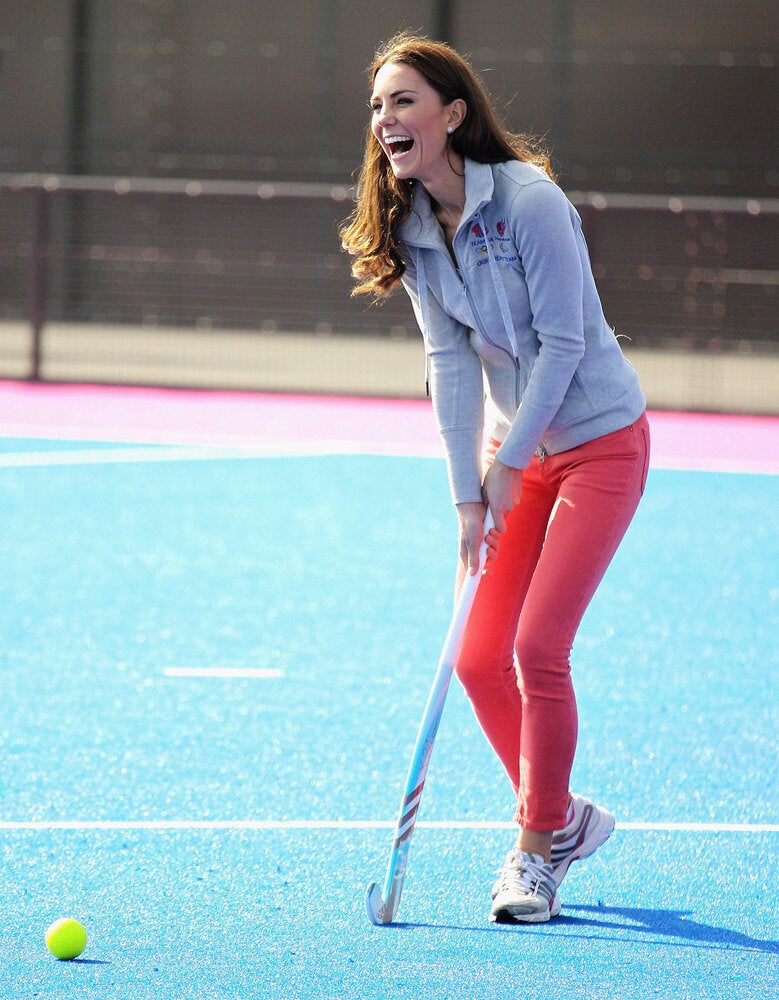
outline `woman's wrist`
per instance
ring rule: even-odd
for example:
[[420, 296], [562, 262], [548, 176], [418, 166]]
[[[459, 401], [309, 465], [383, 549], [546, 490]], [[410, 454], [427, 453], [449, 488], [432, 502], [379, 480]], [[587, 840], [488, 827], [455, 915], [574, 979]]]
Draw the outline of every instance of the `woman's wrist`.
[[461, 521], [473, 518], [479, 518], [483, 521], [486, 510], [486, 506], [484, 502], [478, 501], [473, 502], [465, 502], [456, 505], [458, 516]]

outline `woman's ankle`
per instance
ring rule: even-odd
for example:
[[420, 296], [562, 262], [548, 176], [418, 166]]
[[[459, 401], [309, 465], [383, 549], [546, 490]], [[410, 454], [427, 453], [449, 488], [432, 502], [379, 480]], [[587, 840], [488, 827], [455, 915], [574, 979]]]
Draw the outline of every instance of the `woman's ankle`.
[[540, 831], [533, 831], [522, 828], [520, 831], [517, 843], [518, 849], [525, 853], [532, 853], [541, 856], [546, 863], [551, 863], [551, 856], [552, 832]]

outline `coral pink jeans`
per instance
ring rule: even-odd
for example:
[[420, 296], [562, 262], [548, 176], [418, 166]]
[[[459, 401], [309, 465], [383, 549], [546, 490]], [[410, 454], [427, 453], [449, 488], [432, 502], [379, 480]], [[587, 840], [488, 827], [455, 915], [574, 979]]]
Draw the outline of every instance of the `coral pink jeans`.
[[[645, 414], [636, 423], [555, 456], [535, 457], [524, 472], [520, 503], [511, 511], [492, 570], [480, 583], [456, 669], [481, 726], [507, 772], [518, 799], [516, 819], [521, 827], [542, 833], [563, 828], [566, 821], [570, 777], [577, 740], [578, 716], [570, 669], [570, 652], [579, 624], [635, 512], [645, 486], [649, 460], [649, 427]], [[493, 456], [498, 442], [491, 442]]]

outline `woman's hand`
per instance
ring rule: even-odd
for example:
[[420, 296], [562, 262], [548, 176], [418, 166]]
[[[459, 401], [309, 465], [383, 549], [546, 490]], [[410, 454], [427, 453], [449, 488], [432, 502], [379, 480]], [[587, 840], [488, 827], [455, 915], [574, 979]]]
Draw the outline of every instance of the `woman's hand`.
[[498, 553], [501, 533], [506, 530], [506, 517], [520, 501], [522, 489], [522, 470], [507, 466], [495, 459], [485, 475], [482, 491], [485, 503], [476, 502], [457, 504], [459, 522], [460, 556], [458, 578], [458, 590], [466, 571], [473, 575], [478, 572], [480, 547], [484, 536], [484, 521], [488, 505], [493, 515], [494, 526], [487, 534], [487, 566], [494, 561]]
[[484, 499], [492, 512], [497, 532], [500, 533], [506, 530], [506, 517], [520, 501], [522, 489], [522, 470], [507, 466], [495, 458], [486, 474], [482, 489]]
[[[467, 571], [473, 575], [477, 573], [479, 568], [479, 557], [481, 545], [484, 535], [484, 522], [487, 507], [484, 503], [474, 502], [458, 504], [457, 509], [459, 524], [460, 546], [460, 555], [458, 577], [458, 588]], [[487, 563], [493, 562], [498, 550], [499, 535], [495, 528], [491, 528], [486, 537], [487, 547]]]

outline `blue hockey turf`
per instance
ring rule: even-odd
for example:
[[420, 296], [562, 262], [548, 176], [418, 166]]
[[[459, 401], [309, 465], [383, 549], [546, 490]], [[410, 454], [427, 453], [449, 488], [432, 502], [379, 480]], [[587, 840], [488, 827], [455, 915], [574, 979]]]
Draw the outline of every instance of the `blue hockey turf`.
[[[377, 929], [366, 920], [363, 898], [368, 881], [382, 880], [411, 749], [451, 613], [455, 523], [440, 459], [356, 455], [253, 457], [239, 452], [11, 438], [0, 441], [2, 758], [0, 998], [175, 1000], [179, 998], [610, 998], [763, 998], [777, 994], [777, 702], [777, 476], [652, 469], [643, 505], [586, 616], [573, 652], [581, 730], [573, 787], [610, 807], [619, 826], [599, 855], [573, 868], [563, 888], [563, 915], [548, 925], [507, 927], [489, 924], [489, 888], [513, 837], [511, 792], [457, 684], [453, 685], [434, 752], [396, 925]], [[58, 963], [43, 946], [45, 928], [61, 915], [83, 921], [90, 939], [82, 960]]]

